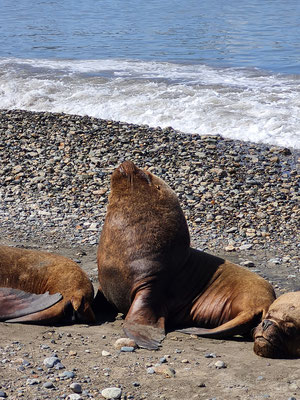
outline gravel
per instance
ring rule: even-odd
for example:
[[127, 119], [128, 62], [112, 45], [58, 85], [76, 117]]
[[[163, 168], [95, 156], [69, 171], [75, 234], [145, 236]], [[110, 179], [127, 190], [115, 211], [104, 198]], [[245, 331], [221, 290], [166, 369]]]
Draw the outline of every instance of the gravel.
[[31, 240], [38, 236], [47, 243], [66, 242], [72, 245], [85, 244], [96, 245], [103, 225], [109, 191], [109, 181], [113, 169], [126, 159], [131, 159], [140, 167], [145, 167], [165, 180], [176, 192], [186, 216], [195, 244], [201, 248], [231, 248], [233, 252], [242, 249], [281, 249], [285, 254], [287, 249], [295, 256], [299, 251], [299, 153], [290, 149], [225, 139], [220, 136], [202, 136], [177, 132], [170, 128], [155, 128], [73, 115], [28, 112], [16, 110], [10, 111], [1, 110], [0, 115], [0, 148], [1, 152], [0, 169], [1, 228], [15, 239], [19, 236]]

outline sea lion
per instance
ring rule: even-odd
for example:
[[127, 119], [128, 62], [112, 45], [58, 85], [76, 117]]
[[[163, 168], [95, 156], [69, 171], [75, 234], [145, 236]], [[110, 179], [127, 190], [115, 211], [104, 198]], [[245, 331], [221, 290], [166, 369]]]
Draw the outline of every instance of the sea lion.
[[275, 298], [272, 286], [262, 278], [246, 269], [214, 256], [191, 248], [188, 227], [176, 195], [172, 189], [161, 179], [146, 170], [139, 169], [131, 161], [125, 161], [113, 173], [111, 179], [111, 192], [104, 225], [101, 234], [98, 249], [98, 264], [99, 290], [118, 310], [126, 315], [123, 327], [126, 334], [140, 346], [150, 349], [157, 349], [165, 335], [166, 329], [175, 329], [179, 327], [192, 327], [182, 331], [210, 337], [224, 337], [236, 334], [245, 334], [258, 324]]
[[13, 322], [24, 322], [40, 324], [47, 324], [61, 322], [94, 322], [94, 315], [91, 306], [94, 294], [93, 285], [83, 270], [72, 260], [57, 254], [46, 252], [0, 245], [0, 321]]
[[270, 307], [268, 312], [263, 320], [254, 331], [254, 350], [256, 354], [263, 357], [276, 358], [296, 358], [300, 357], [300, 291], [295, 292], [290, 292], [282, 295], [273, 302]]

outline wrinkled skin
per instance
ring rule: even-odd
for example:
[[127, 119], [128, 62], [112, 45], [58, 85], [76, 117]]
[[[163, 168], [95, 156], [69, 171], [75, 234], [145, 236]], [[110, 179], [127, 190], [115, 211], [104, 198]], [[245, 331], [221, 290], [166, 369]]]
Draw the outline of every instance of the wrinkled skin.
[[94, 314], [91, 308], [91, 304], [93, 300], [93, 287], [88, 277], [74, 261], [56, 254], [45, 252], [4, 246], [0, 246], [0, 321], [44, 324], [66, 322], [94, 322]]
[[292, 292], [282, 295], [271, 305], [265, 318], [254, 331], [254, 350], [256, 354], [263, 357], [276, 358], [296, 358], [300, 357], [300, 291], [296, 292]]
[[273, 289], [264, 279], [246, 269], [219, 258], [191, 248], [187, 224], [176, 195], [166, 183], [148, 171], [139, 169], [131, 161], [126, 161], [114, 171], [111, 180], [111, 191], [107, 213], [98, 248], [99, 291], [121, 312], [126, 315], [124, 326], [125, 333], [141, 347], [157, 349], [167, 329], [186, 328], [181, 331], [211, 337], [226, 337], [238, 334], [246, 334], [261, 321], [275, 297]]

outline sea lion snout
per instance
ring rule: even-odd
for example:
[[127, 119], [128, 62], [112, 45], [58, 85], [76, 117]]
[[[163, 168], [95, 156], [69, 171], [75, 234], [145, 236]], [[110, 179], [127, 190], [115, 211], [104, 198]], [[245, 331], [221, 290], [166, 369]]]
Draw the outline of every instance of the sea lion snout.
[[283, 294], [270, 305], [266, 318], [257, 327], [254, 332], [254, 350], [257, 355], [265, 357], [276, 358], [281, 358], [300, 357], [300, 315], [299, 311], [300, 297], [300, 291]]
[[134, 174], [138, 169], [132, 161], [124, 161], [117, 169], [122, 175], [127, 176]]
[[262, 322], [262, 327], [263, 331], [267, 330], [268, 328], [269, 327], [274, 324], [274, 322], [270, 320], [266, 319]]
[[126, 177], [130, 182], [133, 182], [134, 178], [137, 177], [149, 184], [151, 183], [151, 176], [144, 171], [144, 170], [140, 169], [131, 161], [124, 161], [116, 170], [122, 177]]

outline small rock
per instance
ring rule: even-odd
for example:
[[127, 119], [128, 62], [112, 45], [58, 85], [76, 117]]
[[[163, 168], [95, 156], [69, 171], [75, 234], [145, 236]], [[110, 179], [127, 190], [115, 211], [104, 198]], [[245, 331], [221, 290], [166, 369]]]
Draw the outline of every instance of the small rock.
[[31, 378], [27, 379], [26, 384], [27, 385], [35, 385], [40, 383], [41, 382], [37, 379], [29, 379]]
[[135, 342], [131, 339], [127, 338], [120, 338], [114, 343], [114, 347], [119, 350], [123, 347], [132, 347], [136, 348], [137, 346]]
[[288, 256], [284, 256], [282, 259], [282, 262], [287, 263], [289, 263], [291, 260], [292, 259]]
[[246, 267], [255, 267], [255, 265], [253, 261], [247, 260], [242, 262], [239, 264]]
[[244, 244], [240, 246], [239, 249], [242, 250], [250, 250], [253, 246], [253, 244]]
[[68, 395], [66, 399], [69, 400], [82, 400], [83, 398], [78, 394], [74, 394], [76, 393]]
[[6, 392], [2, 391], [0, 391], [0, 398], [7, 398], [7, 396]]
[[224, 362], [220, 360], [215, 363], [215, 367], [219, 369], [225, 368], [227, 367], [225, 363], [226, 362]]
[[154, 374], [155, 372], [154, 368], [150, 367], [147, 368], [147, 373], [150, 374]]
[[79, 393], [78, 394], [82, 393], [82, 388], [80, 384], [76, 383], [72, 383], [70, 386], [71, 390], [75, 393]]
[[214, 353], [207, 353], [206, 355], [205, 353], [205, 358], [216, 358], [216, 354]]
[[269, 259], [268, 262], [273, 264], [277, 265], [281, 264], [282, 260], [279, 258], [271, 258], [273, 259]]
[[121, 397], [121, 393], [122, 393], [121, 389], [116, 387], [112, 387], [104, 389], [101, 392], [101, 394], [104, 398], [109, 399], [119, 399]]
[[232, 227], [230, 228], [229, 228], [225, 231], [228, 233], [232, 233], [237, 231], [237, 227]]
[[176, 373], [174, 369], [171, 368], [166, 365], [157, 365], [159, 366], [155, 366], [154, 369], [155, 373], [163, 375], [167, 378], [172, 377], [174, 377]]
[[53, 389], [55, 387], [53, 383], [49, 381], [50, 382], [45, 382], [43, 385], [44, 388], [49, 389]]
[[103, 357], [106, 357], [111, 356], [111, 353], [105, 350], [103, 350], [101, 354], [102, 354]]
[[134, 352], [135, 348], [133, 347], [124, 346], [120, 348], [121, 352]]
[[60, 362], [59, 358], [55, 357], [49, 357], [44, 359], [43, 364], [48, 368], [53, 368], [55, 365], [56, 364]]
[[97, 223], [93, 223], [89, 226], [88, 231], [98, 231], [98, 224]]
[[65, 371], [59, 375], [59, 378], [62, 379], [71, 379], [75, 377], [75, 375], [73, 371]]
[[235, 246], [231, 245], [229, 245], [225, 247], [224, 250], [228, 252], [232, 252], [237, 250], [236, 249]]
[[55, 364], [54, 368], [58, 370], [63, 369], [65, 368], [63, 364], [60, 362], [59, 362]]

